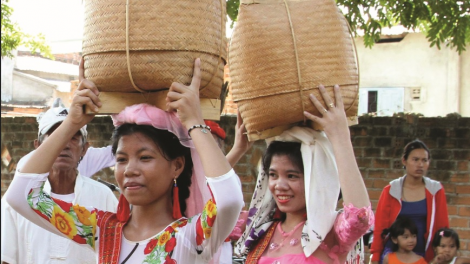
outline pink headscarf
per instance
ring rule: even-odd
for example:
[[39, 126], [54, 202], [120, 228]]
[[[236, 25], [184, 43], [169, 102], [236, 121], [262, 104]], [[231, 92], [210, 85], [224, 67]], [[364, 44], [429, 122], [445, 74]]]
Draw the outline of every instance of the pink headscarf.
[[117, 127], [123, 124], [128, 123], [142, 125], [149, 125], [162, 130], [166, 130], [176, 135], [183, 146], [190, 148], [193, 165], [192, 183], [190, 187], [190, 195], [186, 202], [187, 205], [185, 213], [188, 218], [203, 211], [204, 204], [210, 199], [210, 192], [206, 184], [205, 174], [198, 154], [190, 137], [186, 129], [181, 123], [176, 113], [174, 112], [167, 112], [156, 107], [146, 104], [140, 104], [127, 107], [118, 114], [112, 116], [114, 126]]

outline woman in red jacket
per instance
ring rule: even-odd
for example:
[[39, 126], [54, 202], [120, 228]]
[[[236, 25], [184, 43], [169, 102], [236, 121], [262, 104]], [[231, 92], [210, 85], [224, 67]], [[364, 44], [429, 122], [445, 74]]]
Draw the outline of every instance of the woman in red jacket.
[[418, 140], [414, 140], [405, 146], [402, 158], [402, 162], [406, 171], [404, 176], [392, 181], [383, 190], [378, 203], [375, 216], [376, 218], [374, 230], [374, 237], [371, 249], [372, 256], [371, 260], [372, 264], [382, 263], [383, 257], [391, 251], [392, 243], [389, 239], [381, 237], [382, 231], [390, 226], [399, 215], [404, 215], [413, 219], [418, 228], [417, 244], [413, 251], [422, 256], [429, 262], [433, 259], [434, 253], [431, 244], [433, 234], [440, 228], [449, 226], [446, 198], [444, 189], [441, 183], [425, 176], [430, 163], [430, 151], [424, 143]]

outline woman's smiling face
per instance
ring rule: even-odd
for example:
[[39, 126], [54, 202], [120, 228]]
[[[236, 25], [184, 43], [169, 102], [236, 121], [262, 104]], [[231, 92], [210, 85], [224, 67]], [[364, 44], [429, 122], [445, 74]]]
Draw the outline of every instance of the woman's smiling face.
[[269, 175], [269, 189], [273, 196], [280, 211], [285, 213], [298, 214], [305, 214], [306, 208], [304, 178], [303, 171], [294, 164], [287, 155], [273, 155], [271, 161], [268, 173]]
[[137, 205], [147, 205], [159, 201], [163, 199], [165, 203], [170, 203], [170, 197], [172, 182], [181, 172], [184, 165], [184, 160], [181, 156], [173, 160], [168, 160], [163, 156], [161, 151], [155, 143], [149, 138], [141, 133], [137, 132], [129, 135], [125, 135], [120, 138], [116, 154], [115, 177], [123, 193], [130, 204]]

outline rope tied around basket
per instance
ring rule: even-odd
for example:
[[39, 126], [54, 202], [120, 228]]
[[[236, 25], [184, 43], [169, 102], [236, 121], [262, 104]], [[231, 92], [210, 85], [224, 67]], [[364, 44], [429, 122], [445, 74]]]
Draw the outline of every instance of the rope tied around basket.
[[302, 114], [304, 121], [304, 125], [306, 122], [306, 118], [304, 114], [305, 108], [303, 101], [303, 92], [302, 81], [301, 77], [299, 60], [298, 56], [298, 52], [296, 44], [296, 40], [292, 21], [288, 5], [286, 0], [284, 0], [284, 2], [286, 9], [289, 21], [290, 27], [292, 34], [293, 43], [294, 47], [294, 51], [296, 60], [297, 71], [298, 75], [299, 87], [299, 92], [301, 101], [302, 109]]
[[142, 93], [145, 93], [145, 91], [137, 87], [133, 79], [130, 66], [129, 46], [129, 0], [126, 0], [126, 55], [128, 72], [131, 83], [134, 89]]
[[220, 0], [221, 8], [221, 27], [220, 34], [221, 32], [220, 41], [221, 42], [218, 46], [218, 51], [219, 57], [211, 78], [207, 84], [202, 88], [198, 91], [200, 92], [209, 86], [212, 82], [217, 72], [222, 56], [221, 47], [223, 43], [223, 33], [224, 25], [225, 27], [224, 23], [223, 1], [222, 3], [223, 0]]

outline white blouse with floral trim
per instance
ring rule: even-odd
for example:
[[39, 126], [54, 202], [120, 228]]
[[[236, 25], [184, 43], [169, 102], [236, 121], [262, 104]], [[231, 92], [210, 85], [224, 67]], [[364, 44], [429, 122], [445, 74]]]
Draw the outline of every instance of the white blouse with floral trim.
[[[139, 242], [139, 244], [126, 263], [141, 263], [158, 264], [183, 263], [192, 264], [207, 263], [228, 236], [235, 225], [239, 213], [243, 205], [243, 200], [239, 178], [232, 169], [224, 175], [214, 178], [206, 178], [215, 201], [209, 200], [201, 214], [188, 218], [182, 218], [173, 222], [160, 232], [151, 238], [138, 242], [127, 241], [123, 236], [121, 241], [121, 253], [119, 259], [121, 264]], [[98, 253], [100, 221], [100, 217], [105, 213], [94, 208], [81, 205], [74, 205], [52, 198], [41, 189], [49, 174], [28, 174], [17, 172], [6, 194], [7, 201], [16, 211], [34, 223], [54, 233], [73, 240], [78, 243], [90, 246]]]

